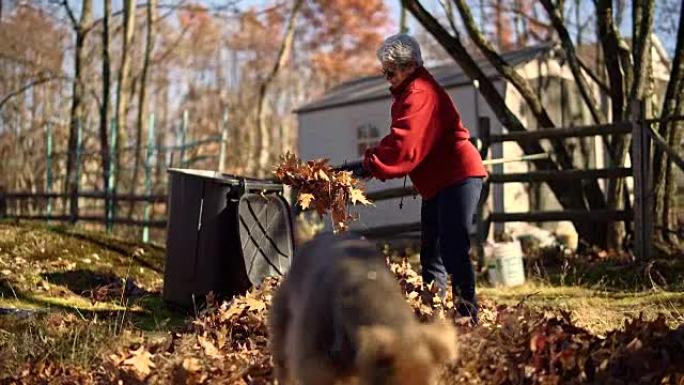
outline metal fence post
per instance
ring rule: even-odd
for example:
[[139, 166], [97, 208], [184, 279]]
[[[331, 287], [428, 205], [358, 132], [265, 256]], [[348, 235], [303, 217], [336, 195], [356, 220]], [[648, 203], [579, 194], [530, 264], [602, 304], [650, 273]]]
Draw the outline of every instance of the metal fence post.
[[151, 161], [154, 150], [155, 116], [153, 112], [149, 118], [148, 132], [147, 145], [147, 149], [145, 161], [145, 195], [146, 199], [144, 203], [144, 224], [142, 238], [143, 243], [149, 242], [149, 227], [148, 223], [150, 219], [151, 203], [149, 200], [152, 192], [151, 173]]
[[180, 155], [180, 168], [185, 168], [185, 152], [186, 134], [188, 127], [188, 113], [187, 109], [183, 111], [183, 116], [181, 128], [181, 132]]
[[228, 136], [228, 110], [225, 108], [221, 123], [221, 140], [219, 150], [219, 157], [218, 170], [216, 171], [223, 172], [225, 169], [225, 161], [226, 151]]
[[116, 150], [117, 142], [116, 119], [112, 119], [110, 125], [111, 129], [110, 136], [111, 139], [110, 144], [110, 168], [109, 181], [108, 185], [109, 189], [108, 193], [109, 199], [106, 203], [108, 205], [107, 210], [107, 215], [106, 224], [108, 233], [111, 233], [113, 229], [113, 225], [116, 214], [116, 203], [114, 195], [116, 178]]
[[[46, 141], [46, 184], [45, 189], [48, 194], [52, 191], [52, 163], [53, 151], [52, 147], [53, 143], [52, 122], [48, 122], [45, 127]], [[47, 221], [49, 223], [52, 212], [52, 200], [49, 196], [46, 201], [46, 209]]]
[[[78, 196], [79, 192], [80, 172], [81, 143], [82, 131], [82, 121], [80, 117], [76, 121], [77, 126], [76, 151], [75, 157], [76, 167], [74, 178], [75, 178], [75, 184], [74, 189], [69, 191], [70, 195], [70, 221], [73, 225], [78, 221], [79, 211], [79, 201]], [[71, 189], [71, 186], [68, 187]]]

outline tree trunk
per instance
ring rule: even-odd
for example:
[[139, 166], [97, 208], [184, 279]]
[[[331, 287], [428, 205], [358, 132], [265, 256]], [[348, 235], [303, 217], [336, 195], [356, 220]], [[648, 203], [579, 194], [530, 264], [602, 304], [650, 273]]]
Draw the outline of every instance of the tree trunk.
[[[139, 173], [141, 158], [141, 146], [144, 128], [146, 112], [147, 80], [151, 59], [152, 52], [154, 48], [155, 40], [156, 4], [156, 0], [149, 0], [146, 6], [147, 19], [146, 32], [146, 41], [140, 81], [140, 89], [138, 95], [138, 104], [134, 159], [132, 182], [129, 190], [131, 194], [135, 194], [135, 188]], [[131, 219], [136, 203], [131, 200], [128, 213], [128, 218]]]
[[594, 121], [597, 124], [605, 123], [607, 119], [599, 108], [597, 102], [594, 97], [583, 73], [576, 53], [574, 44], [561, 16], [561, 12], [553, 5], [551, 0], [540, 0], [548, 15], [561, 41], [564, 52], [579, 91], [582, 97], [590, 111]]
[[266, 99], [268, 88], [276, 77], [280, 68], [286, 63], [292, 49], [295, 32], [296, 19], [299, 11], [303, 3], [303, 0], [294, 0], [293, 6], [286, 29], [276, 61], [273, 67], [267, 76], [261, 83], [259, 90], [257, 108], [257, 125], [260, 135], [260, 139], [258, 165], [258, 171], [259, 175], [263, 175], [263, 173], [267, 172], [271, 149], [271, 142], [270, 144], [271, 134], [266, 119], [266, 107], [267, 99]]
[[67, 8], [71, 18], [76, 35], [76, 39], [74, 63], [74, 76], [72, 96], [72, 102], [70, 112], [70, 121], [66, 177], [66, 193], [69, 197], [69, 202], [71, 221], [73, 223], [78, 219], [78, 164], [77, 153], [78, 139], [80, 126], [83, 122], [84, 118], [83, 100], [85, 92], [84, 66], [86, 57], [85, 48], [85, 42], [89, 26], [92, 20], [92, 0], [83, 0], [80, 19], [77, 23], [71, 12], [71, 10]]
[[[677, 187], [672, 163], [667, 155], [656, 147], [653, 160], [654, 166], [655, 209], [656, 242], [669, 244], [676, 244], [677, 240], [672, 234], [677, 224], [674, 217], [677, 197]], [[669, 81], [666, 91], [660, 118], [665, 119], [671, 116], [684, 114], [684, 98], [681, 94], [684, 87], [684, 3], [680, 7], [680, 14], [676, 44]], [[658, 128], [659, 133], [667, 142], [672, 149], [679, 149], [684, 129], [682, 122], [661, 122]]]
[[[501, 123], [510, 131], [515, 132], [526, 131], [523, 125], [506, 105], [503, 97], [499, 94], [491, 80], [484, 74], [472, 57], [468, 53], [460, 40], [451, 36], [439, 23], [435, 18], [426, 11], [417, 0], [403, 0], [404, 5], [416, 18], [438, 41], [456, 61], [468, 77], [479, 82], [481, 93]], [[586, 198], [582, 186], [576, 183], [564, 181], [550, 181], [548, 184], [564, 209], [587, 210]], [[605, 227], [595, 223], [578, 221], [574, 223], [581, 237], [590, 244], [601, 245], [605, 244]], [[538, 142], [520, 141], [519, 145], [527, 155], [545, 151]], [[535, 166], [540, 170], [558, 170], [563, 168], [558, 166], [554, 161], [547, 159], [534, 161]], [[559, 159], [570, 158], [564, 148], [557, 148]], [[593, 181], [598, 189], [598, 184]]]
[[127, 121], [128, 99], [126, 91], [129, 82], [130, 62], [130, 55], [129, 50], [135, 29], [135, 6], [136, 0], [124, 0], [124, 28], [121, 55], [121, 62], [118, 75], [117, 94], [115, 118], [116, 124], [116, 133], [115, 160], [117, 172], [114, 179], [114, 194], [117, 194], [122, 167], [122, 155], [121, 147], [126, 148], [128, 135], [127, 134]]
[[102, 165], [103, 188], [105, 195], [105, 208], [104, 210], [106, 219], [110, 217], [110, 188], [109, 181], [111, 169], [110, 164], [110, 157], [108, 135], [110, 96], [111, 67], [110, 58], [110, 34], [109, 27], [111, 12], [111, 0], [103, 0], [103, 6], [104, 8], [102, 38], [102, 103], [100, 107], [100, 122], [99, 126], [100, 144], [100, 150]]
[[[626, 113], [626, 91], [629, 87], [627, 83], [628, 81], [627, 71], [624, 67], [625, 61], [621, 59], [622, 55], [621, 40], [613, 18], [613, 11], [612, 0], [598, 0], [596, 5], [598, 30], [602, 45], [604, 62], [608, 76], [612, 111], [611, 121], [620, 121], [627, 118]], [[608, 148], [611, 159], [611, 167], [623, 167], [628, 143], [626, 135], [616, 135], [608, 141]], [[622, 179], [616, 178], [608, 180], [607, 197], [607, 204], [609, 209], [620, 209], [622, 206], [624, 190], [624, 184]], [[623, 224], [616, 222], [608, 226], [607, 246], [617, 248], [621, 245], [625, 229]]]
[[401, 33], [405, 33], [408, 31], [407, 24], [407, 15], [406, 8], [401, 4], [401, 0], [400, 1], [400, 15], [399, 32]]

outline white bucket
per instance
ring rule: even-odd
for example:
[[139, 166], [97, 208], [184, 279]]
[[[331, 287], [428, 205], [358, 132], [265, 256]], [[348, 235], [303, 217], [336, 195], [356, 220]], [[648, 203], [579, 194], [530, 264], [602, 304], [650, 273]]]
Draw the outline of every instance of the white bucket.
[[524, 284], [525, 280], [525, 276], [523, 264], [523, 255], [521, 246], [519, 241], [512, 241], [514, 242], [496, 243], [492, 246], [492, 254], [488, 261], [488, 272], [490, 283], [494, 286], [501, 286], [510, 287]]

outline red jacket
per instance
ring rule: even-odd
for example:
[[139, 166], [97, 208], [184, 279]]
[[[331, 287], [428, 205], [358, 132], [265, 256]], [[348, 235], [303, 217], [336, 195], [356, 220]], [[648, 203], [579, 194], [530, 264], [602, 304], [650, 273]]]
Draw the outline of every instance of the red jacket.
[[443, 188], [471, 177], [483, 177], [487, 175], [478, 151], [469, 140], [470, 136], [469, 132], [463, 125], [460, 117], [449, 95], [434, 79], [424, 67], [420, 67], [395, 89], [391, 89], [393, 100], [391, 111], [391, 132], [375, 147], [366, 151], [363, 166], [375, 177], [382, 180], [401, 177], [408, 174], [417, 190], [424, 199], [431, 199]]

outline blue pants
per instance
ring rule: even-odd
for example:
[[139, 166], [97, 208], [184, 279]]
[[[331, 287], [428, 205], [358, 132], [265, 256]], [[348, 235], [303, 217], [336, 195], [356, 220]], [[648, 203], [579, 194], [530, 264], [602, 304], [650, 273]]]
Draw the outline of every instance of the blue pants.
[[470, 178], [449, 186], [439, 192], [436, 197], [422, 202], [421, 217], [421, 226], [422, 230], [420, 259], [421, 263], [423, 282], [429, 283], [434, 281], [442, 293], [447, 289], [447, 274], [451, 275], [452, 281], [452, 291], [456, 308], [460, 315], [472, 317], [477, 323], [477, 303], [475, 291], [475, 276], [469, 254], [470, 243], [469, 236], [470, 230], [473, 226], [473, 219], [481, 193], [483, 183], [481, 178]]

